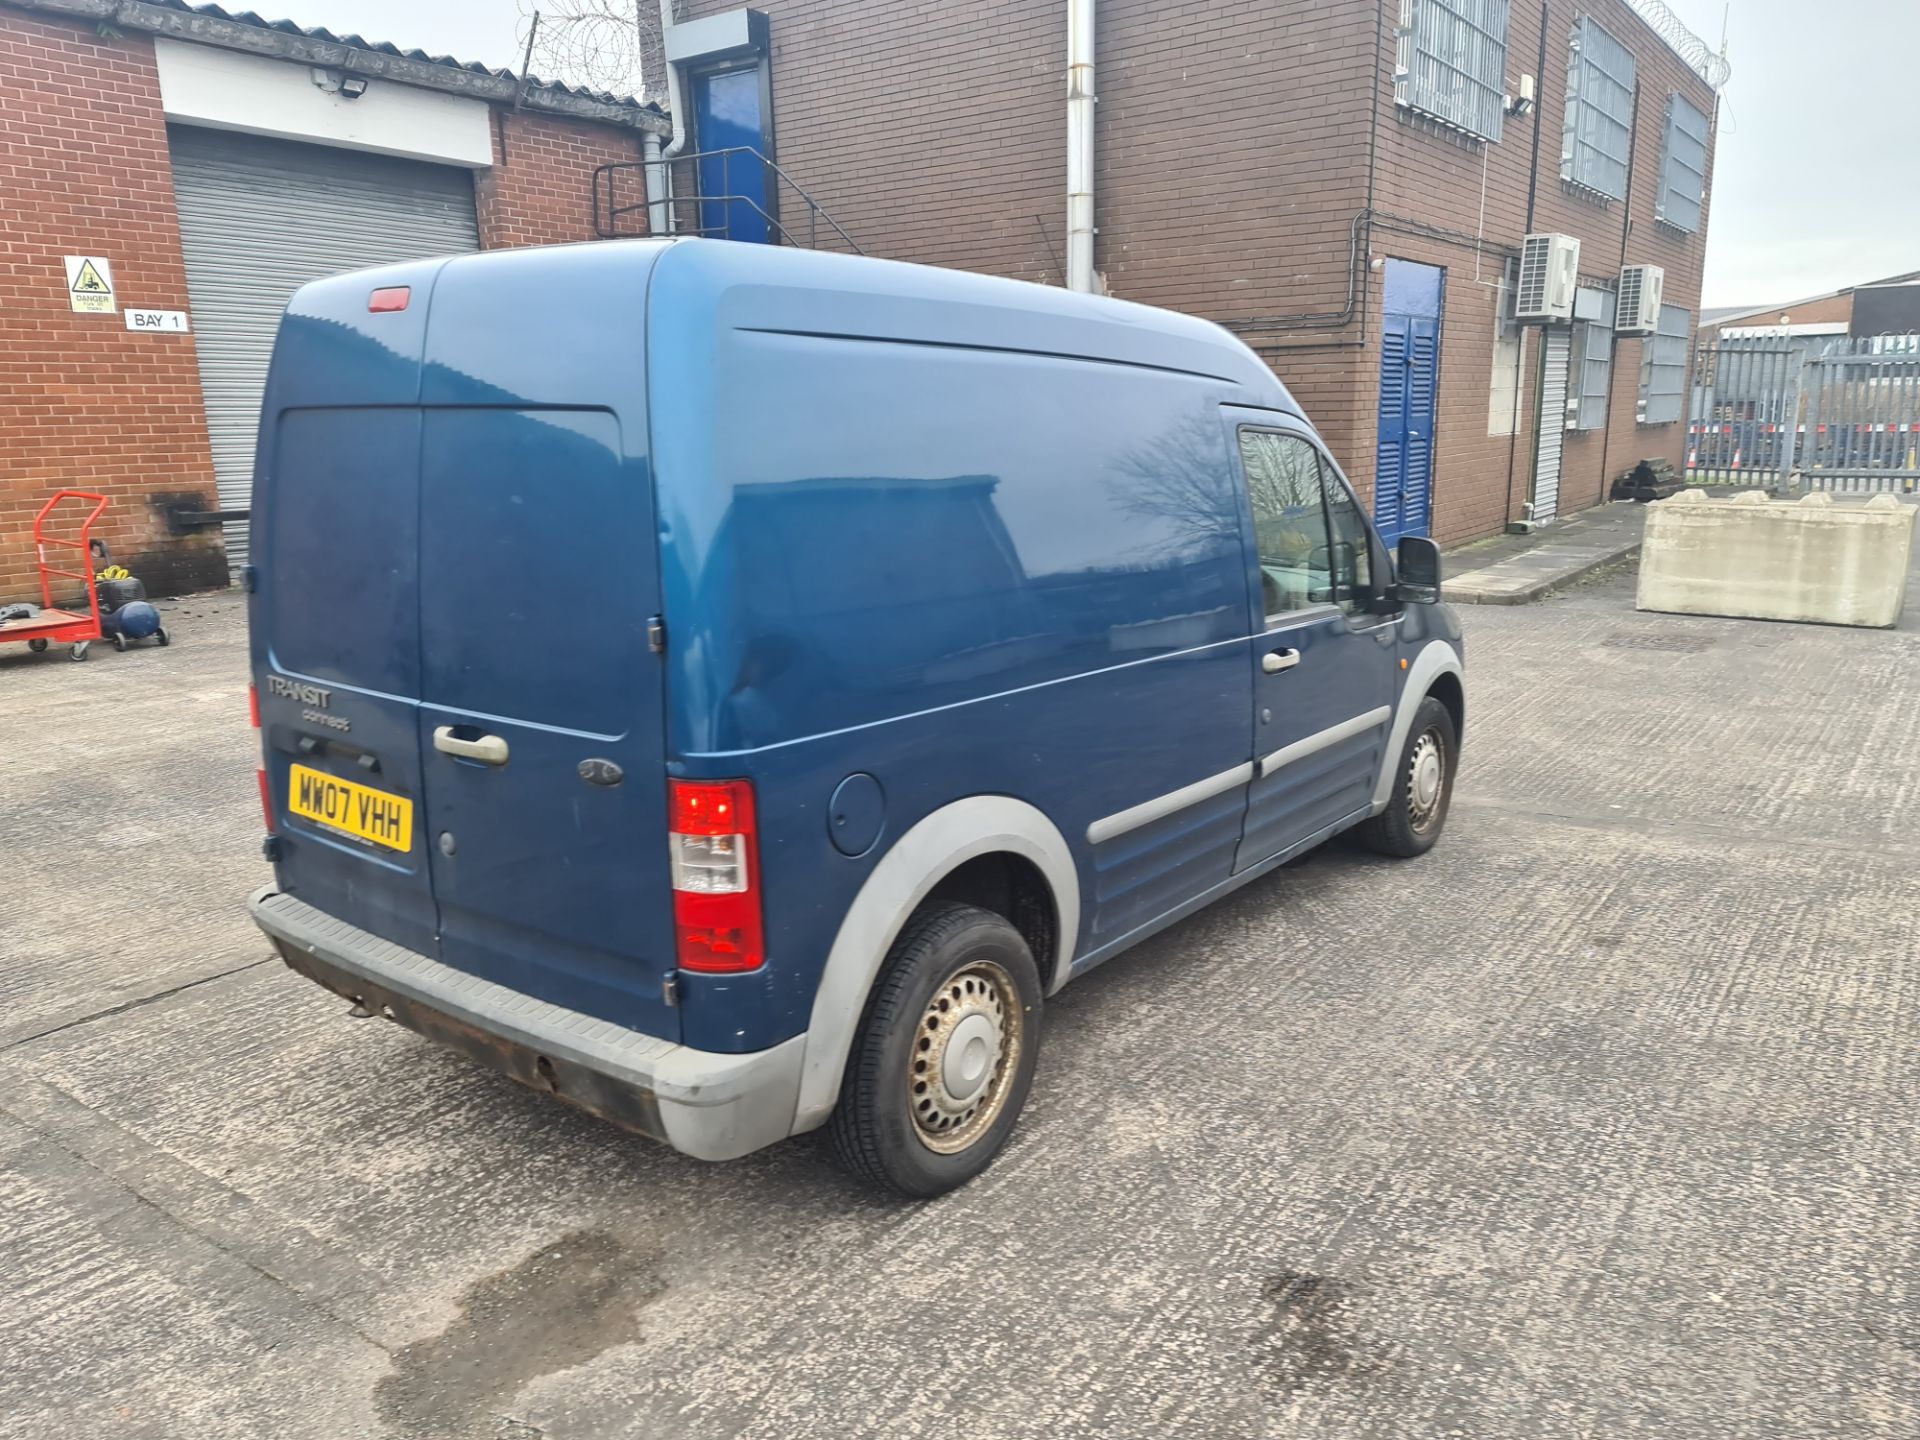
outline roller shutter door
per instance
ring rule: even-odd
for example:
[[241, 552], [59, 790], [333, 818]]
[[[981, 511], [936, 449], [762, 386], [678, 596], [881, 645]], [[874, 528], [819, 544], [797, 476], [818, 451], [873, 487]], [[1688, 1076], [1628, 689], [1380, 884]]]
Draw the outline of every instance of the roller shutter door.
[[[479, 249], [472, 176], [467, 170], [234, 133], [178, 126], [168, 132], [196, 344], [221, 508], [249, 507], [259, 411], [275, 332], [286, 303], [303, 283], [346, 270]], [[247, 559], [247, 526], [239, 521], [225, 527], [229, 562], [237, 567]]]
[[1537, 446], [1531, 518], [1537, 523], [1545, 523], [1557, 518], [1566, 418], [1571, 346], [1569, 328], [1556, 327], [1545, 330], [1537, 432]]

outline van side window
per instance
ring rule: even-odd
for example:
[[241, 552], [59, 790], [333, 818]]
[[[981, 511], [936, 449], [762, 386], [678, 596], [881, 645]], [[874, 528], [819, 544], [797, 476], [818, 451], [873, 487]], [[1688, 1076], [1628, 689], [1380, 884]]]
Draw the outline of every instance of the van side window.
[[1251, 502], [1265, 613], [1275, 615], [1331, 601], [1334, 595], [1328, 522], [1317, 456], [1312, 444], [1299, 437], [1266, 431], [1242, 430], [1240, 442]]
[[1368, 529], [1362, 514], [1348, 487], [1329, 459], [1322, 454], [1320, 458], [1333, 543], [1334, 599], [1349, 615], [1368, 612], [1371, 592], [1371, 571]]

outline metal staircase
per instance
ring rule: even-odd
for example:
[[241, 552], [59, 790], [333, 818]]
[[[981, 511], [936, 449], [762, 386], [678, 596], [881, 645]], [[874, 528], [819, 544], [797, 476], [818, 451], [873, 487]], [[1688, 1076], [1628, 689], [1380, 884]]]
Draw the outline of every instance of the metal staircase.
[[[812, 249], [829, 248], [865, 253], [842, 226], [792, 178], [752, 146], [681, 154], [669, 159], [611, 163], [597, 167], [593, 176], [593, 217], [595, 234], [601, 239], [638, 238], [654, 233], [647, 220], [655, 203], [669, 207], [670, 233], [773, 243]], [[650, 200], [650, 170], [668, 179], [672, 198], [658, 202]]]

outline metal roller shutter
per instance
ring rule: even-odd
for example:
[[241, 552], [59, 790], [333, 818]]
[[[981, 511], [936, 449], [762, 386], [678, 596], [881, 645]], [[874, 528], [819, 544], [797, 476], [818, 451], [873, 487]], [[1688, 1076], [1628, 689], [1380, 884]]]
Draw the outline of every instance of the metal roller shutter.
[[[168, 133], [199, 366], [221, 507], [248, 507], [261, 400], [275, 333], [285, 305], [301, 284], [345, 270], [479, 249], [472, 176], [467, 170], [226, 132], [175, 126]], [[247, 526], [235, 522], [225, 527], [229, 562], [237, 567], [247, 559]]]
[[1555, 327], [1544, 331], [1543, 366], [1537, 427], [1537, 447], [1531, 518], [1538, 524], [1557, 518], [1564, 435], [1566, 426], [1571, 334], [1570, 329]]

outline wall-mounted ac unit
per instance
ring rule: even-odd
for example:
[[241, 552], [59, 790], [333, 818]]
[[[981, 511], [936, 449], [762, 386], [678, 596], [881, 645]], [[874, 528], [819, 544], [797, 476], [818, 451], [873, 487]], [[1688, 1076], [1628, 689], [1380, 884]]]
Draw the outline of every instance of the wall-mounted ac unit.
[[1650, 334], [1656, 332], [1662, 304], [1664, 280], [1663, 267], [1648, 265], [1629, 265], [1620, 270], [1615, 331], [1624, 334]]
[[1572, 317], [1576, 291], [1580, 242], [1577, 238], [1557, 233], [1527, 234], [1523, 243], [1514, 317], [1521, 322], [1541, 323], [1570, 321]]

